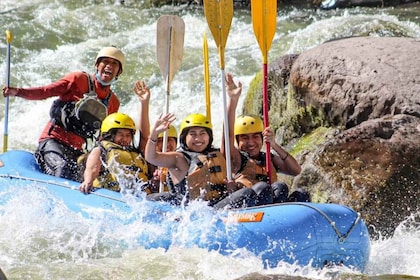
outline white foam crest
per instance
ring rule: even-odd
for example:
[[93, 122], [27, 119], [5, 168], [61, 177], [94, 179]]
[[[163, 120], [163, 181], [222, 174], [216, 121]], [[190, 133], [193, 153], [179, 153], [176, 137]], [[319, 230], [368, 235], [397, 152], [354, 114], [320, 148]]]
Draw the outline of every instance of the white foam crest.
[[336, 39], [355, 36], [372, 36], [376, 37], [385, 36], [392, 36], [401, 35], [405, 37], [420, 37], [420, 27], [412, 22], [407, 22], [401, 21], [395, 16], [380, 14], [382, 15], [355, 15], [345, 14], [342, 16], [335, 16], [330, 18], [318, 20], [309, 25], [305, 28], [288, 34], [289, 38], [293, 38], [292, 43], [288, 52], [291, 53], [299, 53], [319, 45], [328, 40]]
[[405, 274], [415, 276], [420, 276], [420, 251], [417, 249], [420, 248], [420, 211], [412, 214], [397, 227], [392, 237], [372, 241], [371, 248], [371, 254], [367, 269], [367, 273], [371, 275], [378, 274]]

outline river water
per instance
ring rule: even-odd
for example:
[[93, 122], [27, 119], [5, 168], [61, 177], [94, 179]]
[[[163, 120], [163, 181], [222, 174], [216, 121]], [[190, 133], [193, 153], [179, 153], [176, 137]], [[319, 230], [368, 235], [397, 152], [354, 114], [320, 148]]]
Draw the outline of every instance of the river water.
[[[0, 4], [0, 25], [3, 31], [10, 30], [14, 36], [11, 45], [11, 85], [21, 87], [44, 85], [56, 80], [69, 72], [79, 70], [94, 72], [94, 57], [102, 46], [115, 45], [126, 53], [127, 64], [123, 74], [114, 87], [122, 102], [121, 110], [138, 120], [138, 104], [132, 93], [133, 82], [143, 78], [152, 89], [150, 117], [152, 121], [164, 110], [166, 96], [166, 85], [161, 75], [156, 56], [156, 22], [160, 15], [173, 14], [181, 16], [185, 23], [184, 53], [182, 63], [171, 84], [169, 107], [177, 116], [176, 124], [189, 113], [206, 112], [203, 72], [203, 34], [208, 37], [211, 97], [211, 114], [215, 132], [215, 145], [219, 145], [223, 118], [221, 80], [218, 51], [208, 28], [202, 9], [181, 7], [142, 8], [141, 1], [128, 1], [122, 6], [109, 1], [2, 0]], [[2, 206], [0, 210], [0, 267], [10, 279], [303, 279], [395, 279], [407, 275], [420, 278], [420, 236], [419, 213], [415, 213], [398, 227], [393, 237], [373, 240], [370, 261], [364, 274], [346, 268], [318, 270], [280, 263], [276, 269], [264, 270], [258, 258], [252, 256], [233, 258], [198, 249], [182, 249], [172, 248], [167, 251], [120, 247], [101, 242], [105, 233], [99, 230], [106, 221], [91, 222], [71, 213], [58, 203], [52, 212], [44, 213], [49, 198], [25, 194], [15, 197], [15, 205]], [[351, 36], [399, 36], [420, 38], [420, 4], [397, 8], [355, 8], [342, 10], [320, 11], [283, 7], [278, 12], [276, 33], [268, 56], [268, 62], [284, 54], [298, 53], [332, 39]], [[249, 10], [235, 10], [225, 52], [225, 71], [231, 73], [244, 84], [244, 93], [248, 91], [250, 81], [261, 68], [261, 53], [253, 32]], [[41, 101], [27, 101], [17, 98], [10, 98], [8, 130], [8, 149], [34, 150], [40, 133], [48, 119], [48, 112], [52, 99]], [[6, 35], [0, 41], [0, 83], [6, 82]], [[115, 228], [110, 233], [116, 236], [127, 236], [127, 227]], [[0, 128], [4, 126], [5, 103], [2, 97], [0, 107]]]

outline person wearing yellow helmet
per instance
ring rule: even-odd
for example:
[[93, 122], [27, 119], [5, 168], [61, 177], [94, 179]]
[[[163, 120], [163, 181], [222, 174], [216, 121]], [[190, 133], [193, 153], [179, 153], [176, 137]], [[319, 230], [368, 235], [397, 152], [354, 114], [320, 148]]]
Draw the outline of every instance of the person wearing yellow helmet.
[[134, 143], [134, 136], [136, 132], [136, 126], [134, 120], [129, 116], [119, 112], [108, 115], [101, 124], [101, 132], [97, 146], [93, 148], [87, 156], [83, 176], [83, 181], [79, 187], [80, 192], [87, 194], [94, 188], [105, 188], [117, 191], [123, 190], [132, 192], [140, 190], [142, 191], [148, 186], [149, 172], [147, 163], [143, 157], [145, 145], [149, 134], [149, 120], [148, 111], [150, 96], [150, 91], [144, 81], [137, 81], [133, 90], [140, 102], [140, 134], [138, 148]]
[[[243, 187], [253, 188], [256, 192], [261, 194], [257, 203], [266, 204], [288, 201], [288, 188], [286, 184], [282, 182], [278, 182], [276, 172], [280, 172], [288, 175], [295, 176], [301, 172], [301, 167], [294, 157], [288, 153], [285, 149], [275, 142], [274, 134], [270, 127], [264, 128], [263, 120], [259, 116], [250, 114], [240, 116], [235, 119], [236, 108], [242, 91], [242, 83], [235, 83], [232, 76], [229, 72], [226, 76], [226, 83], [228, 99], [228, 105], [227, 109], [228, 115], [230, 151], [230, 155], [232, 160], [232, 169], [234, 181], [238, 188]], [[272, 183], [271, 188], [267, 188], [268, 182], [265, 159], [265, 152], [261, 152], [264, 142], [269, 143], [274, 151], [271, 155], [272, 172], [270, 180]], [[309, 195], [305, 195], [303, 200], [309, 200]], [[222, 144], [222, 152], [225, 153], [224, 149]], [[235, 139], [237, 145], [235, 147]]]
[[[150, 180], [149, 188], [147, 191], [150, 193], [156, 193], [160, 191], [162, 186], [164, 191], [169, 191], [169, 184], [171, 184], [170, 179], [167, 175], [168, 171], [166, 167], [160, 167], [153, 165], [149, 163], [149, 169], [151, 174], [154, 174]], [[175, 151], [177, 147], [178, 138], [178, 134], [175, 126], [171, 125], [170, 126], [167, 131], [167, 136], [166, 151]], [[156, 147], [156, 151], [161, 152], [163, 151], [164, 139], [164, 132], [162, 132], [158, 135]]]
[[155, 137], [161, 132], [167, 129], [171, 123], [175, 118], [173, 114], [168, 114], [160, 116], [152, 128], [146, 148], [145, 156], [148, 161], [154, 164], [163, 164], [168, 168], [170, 177], [173, 179], [174, 186], [168, 193], [155, 193], [147, 196], [148, 199], [153, 200], [166, 201], [175, 204], [179, 204], [193, 200], [202, 200], [207, 201], [207, 204], [217, 209], [224, 208], [240, 208], [258, 205], [258, 196], [257, 192], [250, 188], [232, 189], [232, 184], [227, 181], [227, 174], [225, 158], [219, 149], [213, 148], [212, 144], [213, 138], [212, 125], [210, 121], [206, 116], [199, 114], [190, 114], [181, 122], [180, 131], [180, 146], [176, 152], [170, 152], [164, 153], [154, 150], [157, 141]]
[[[175, 127], [176, 126], [171, 125], [170, 126], [167, 131], [167, 145], [166, 150], [169, 151], [175, 151], [177, 147], [178, 137], [177, 131]], [[165, 132], [161, 132], [158, 136], [158, 142], [156, 146], [157, 150], [159, 151], [163, 151], [164, 133]]]
[[147, 161], [154, 165], [167, 167], [171, 178], [174, 184], [168, 193], [159, 193], [148, 195], [147, 198], [153, 200], [160, 200], [167, 201], [171, 203], [178, 204], [189, 199], [207, 201], [208, 205], [213, 206], [226, 196], [226, 164], [225, 159], [218, 149], [213, 148], [212, 144], [213, 138], [213, 128], [209, 119], [205, 116], [201, 114], [191, 114], [185, 117], [181, 123], [180, 128], [180, 146], [176, 151], [170, 152], [160, 152], [156, 150], [157, 138], [160, 133], [168, 129], [175, 118], [174, 114], [168, 113], [158, 117], [151, 129], [150, 136], [146, 146], [145, 156]]
[[58, 97], [53, 103], [50, 112], [50, 118], [39, 139], [39, 144], [35, 154], [38, 164], [44, 173], [77, 181], [81, 180], [81, 174], [76, 160], [83, 152], [83, 147], [87, 139], [94, 137], [100, 127], [101, 122], [107, 115], [118, 111], [120, 104], [118, 97], [111, 89], [111, 85], [123, 71], [125, 64], [125, 58], [123, 53], [115, 47], [105, 47], [99, 51], [94, 64], [96, 72], [92, 75], [81, 71], [70, 73], [54, 83], [44, 86], [27, 88], [3, 87], [3, 93], [4, 97], [15, 96], [30, 100], [42, 100], [53, 96]]

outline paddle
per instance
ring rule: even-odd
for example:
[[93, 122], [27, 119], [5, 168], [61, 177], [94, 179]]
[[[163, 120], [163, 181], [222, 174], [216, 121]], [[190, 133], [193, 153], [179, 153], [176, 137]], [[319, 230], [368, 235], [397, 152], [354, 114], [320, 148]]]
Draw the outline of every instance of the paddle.
[[[6, 152], [8, 147], [8, 128], [9, 102], [9, 98], [8, 95], [5, 99], [5, 111], [4, 130], [3, 151], [4, 152]], [[6, 82], [6, 86], [10, 88], [10, 48], [10, 44], [12, 40], [12, 33], [8, 30], [6, 30], [7, 53], [7, 68], [6, 73], [7, 71]]]
[[[221, 72], [222, 87], [223, 95], [222, 93], [224, 114], [224, 128], [225, 146], [226, 154], [230, 155], [229, 133], [227, 112], [226, 103], [225, 73], [224, 70], [225, 66], [224, 55], [225, 46], [230, 28], [233, 15], [233, 0], [204, 0], [204, 10], [208, 25], [218, 48], [219, 56], [219, 61]], [[226, 156], [227, 176], [227, 180], [232, 180], [231, 165], [231, 160], [230, 156]]]
[[[169, 104], [170, 86], [173, 78], [180, 66], [182, 61], [184, 40], [185, 26], [184, 22], [180, 17], [173, 15], [163, 15], [158, 18], [157, 23], [157, 42], [156, 46], [157, 58], [160, 70], [163, 77], [166, 82], [165, 114], [169, 112]], [[167, 131], [165, 131], [162, 151], [166, 153], [167, 143]], [[160, 192], [163, 192], [163, 183], [160, 187]]]
[[206, 114], [207, 118], [211, 121], [211, 107], [210, 92], [209, 71], [209, 64], [208, 51], [208, 47], [206, 33], [204, 33], [203, 42], [203, 52], [204, 72], [204, 81], [205, 89], [206, 109]]
[[[267, 55], [271, 45], [276, 29], [277, 0], [251, 0], [251, 11], [254, 33], [257, 39], [263, 58], [263, 63], [262, 67], [263, 75], [263, 111], [264, 127], [269, 127], [269, 118], [268, 113], [269, 109], [268, 98], [268, 73], [267, 66], [268, 62]], [[271, 164], [270, 143], [266, 143], [266, 167], [268, 179], [268, 182], [271, 183]]]

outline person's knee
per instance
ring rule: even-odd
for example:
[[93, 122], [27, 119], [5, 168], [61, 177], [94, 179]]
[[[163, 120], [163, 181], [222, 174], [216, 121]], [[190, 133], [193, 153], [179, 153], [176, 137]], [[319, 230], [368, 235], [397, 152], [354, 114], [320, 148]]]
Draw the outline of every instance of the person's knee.
[[252, 188], [255, 192], [257, 194], [256, 201], [256, 205], [261, 205], [272, 204], [273, 202], [273, 192], [272, 187], [268, 184], [264, 182], [258, 182], [260, 183], [256, 183]]
[[282, 203], [287, 201], [289, 192], [288, 185], [283, 182], [276, 182], [272, 184], [273, 192], [273, 202], [276, 203]]
[[[233, 193], [228, 197], [221, 201], [224, 201], [225, 207], [232, 208], [232, 209], [243, 208], [249, 207], [256, 206], [257, 197], [256, 193], [253, 189], [249, 188], [243, 188]], [[223, 204], [224, 203], [220, 203], [217, 207], [217, 208], [221, 209], [220, 208]], [[228, 202], [227, 204], [226, 206], [226, 202]]]
[[66, 164], [66, 162], [64, 158], [60, 155], [54, 152], [45, 152], [43, 156], [43, 167], [44, 167], [47, 174], [53, 175], [61, 177], [62, 172], [63, 174], [63, 169]]
[[265, 182], [259, 182], [255, 184], [252, 187], [252, 188], [255, 192], [258, 196], [259, 195], [266, 192], [268, 188], [270, 188], [269, 184]]
[[306, 191], [302, 189], [297, 189], [289, 196], [288, 201], [289, 202], [311, 202], [310, 196], [309, 192]]

